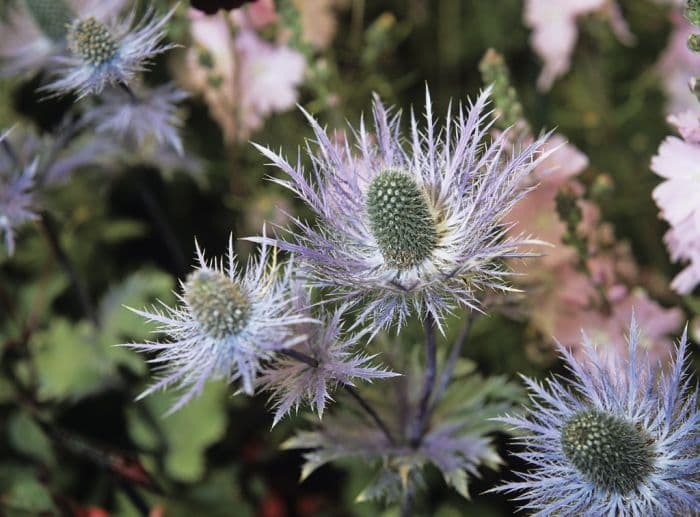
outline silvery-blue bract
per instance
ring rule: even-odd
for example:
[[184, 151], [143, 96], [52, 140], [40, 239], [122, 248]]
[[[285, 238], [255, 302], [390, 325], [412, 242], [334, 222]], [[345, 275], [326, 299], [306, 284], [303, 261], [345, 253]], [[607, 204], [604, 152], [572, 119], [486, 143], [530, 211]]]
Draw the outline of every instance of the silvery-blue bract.
[[641, 352], [639, 331], [633, 319], [630, 331], [627, 357], [616, 357], [612, 364], [585, 339], [585, 358], [579, 360], [560, 344], [559, 350], [574, 378], [568, 382], [552, 376], [542, 385], [531, 379], [525, 379], [531, 393], [532, 404], [525, 416], [510, 416], [499, 419], [523, 431], [517, 441], [524, 449], [516, 454], [532, 466], [519, 474], [520, 479], [494, 489], [500, 492], [516, 492], [522, 508], [535, 511], [534, 515], [633, 516], [637, 517], [695, 515], [700, 509], [700, 418], [697, 389], [692, 386], [685, 363], [687, 352], [687, 339], [685, 331], [669, 369], [665, 374]]
[[369, 133], [362, 120], [357, 130], [351, 128], [345, 142], [334, 142], [311, 116], [305, 112], [316, 137], [306, 148], [312, 171], [306, 174], [300, 159], [294, 165], [269, 149], [259, 146], [259, 150], [288, 177], [272, 179], [297, 194], [315, 212], [316, 225], [292, 217], [295, 228], [279, 232], [278, 239], [265, 239], [296, 255], [304, 272], [315, 286], [328, 287], [329, 297], [362, 308], [358, 322], [369, 316], [374, 320], [373, 332], [397, 322], [400, 327], [412, 312], [432, 315], [440, 328], [442, 316], [457, 305], [478, 309], [479, 290], [490, 289], [509, 290], [502, 259], [529, 256], [520, 247], [529, 241], [525, 238], [506, 238], [502, 219], [523, 194], [522, 182], [542, 158], [545, 136], [518, 150], [507, 132], [491, 137], [492, 113], [485, 111], [490, 91], [486, 90], [466, 109], [449, 107], [443, 128], [436, 128], [430, 96], [426, 91], [425, 123], [422, 128], [412, 111], [409, 134], [404, 138], [400, 128], [400, 114], [394, 114], [376, 98], [374, 105], [374, 133]]
[[41, 89], [57, 95], [75, 93], [80, 98], [92, 94], [100, 94], [107, 85], [129, 84], [137, 73], [145, 70], [153, 57], [174, 47], [174, 45], [161, 44], [166, 32], [166, 24], [173, 14], [176, 6], [163, 17], [157, 17], [150, 8], [140, 20], [136, 22], [136, 11], [132, 9], [126, 17], [115, 16], [105, 22], [92, 17], [74, 19], [67, 30], [68, 53], [54, 56], [51, 71], [53, 80]]
[[268, 248], [263, 245], [257, 258], [251, 258], [244, 272], [239, 270], [230, 238], [226, 266], [221, 262], [208, 262], [197, 245], [197, 268], [181, 283], [182, 291], [178, 296], [181, 306], [156, 308], [151, 311], [130, 309], [148, 320], [159, 324], [158, 331], [170, 337], [168, 342], [135, 343], [123, 345], [139, 351], [159, 353], [152, 361], [162, 375], [159, 380], [138, 397], [142, 398], [160, 389], [173, 386], [184, 392], [169, 412], [176, 411], [201, 392], [207, 380], [214, 378], [225, 378], [229, 383], [241, 379], [243, 391], [253, 394], [255, 379], [261, 361], [270, 359], [274, 351], [293, 346], [307, 337], [293, 332], [293, 325], [313, 321], [304, 314], [299, 314], [290, 294], [291, 268], [268, 263]]

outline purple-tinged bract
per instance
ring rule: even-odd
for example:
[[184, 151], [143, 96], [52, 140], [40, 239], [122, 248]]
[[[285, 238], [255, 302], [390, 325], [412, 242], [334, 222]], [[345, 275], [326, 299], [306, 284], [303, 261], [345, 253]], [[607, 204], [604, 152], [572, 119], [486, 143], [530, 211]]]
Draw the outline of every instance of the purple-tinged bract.
[[616, 357], [616, 362], [605, 359], [585, 337], [586, 358], [578, 360], [560, 344], [560, 352], [574, 378], [568, 384], [558, 378], [549, 378], [544, 386], [530, 379], [525, 379], [531, 392], [532, 405], [524, 416], [509, 416], [498, 419], [521, 430], [523, 434], [516, 440], [524, 449], [516, 455], [533, 465], [528, 471], [519, 474], [520, 480], [507, 483], [493, 490], [500, 492], [517, 492], [523, 509], [535, 511], [535, 515], [599, 515], [652, 516], [693, 515], [700, 511], [700, 417], [697, 388], [693, 389], [686, 367], [687, 339], [684, 333], [669, 370], [665, 374], [639, 351], [639, 331], [633, 319], [629, 336], [628, 357]]
[[107, 90], [103, 95], [102, 103], [86, 113], [87, 120], [93, 124], [97, 133], [111, 133], [131, 143], [143, 144], [143, 142], [154, 141], [160, 146], [167, 145], [181, 155], [183, 154], [182, 142], [178, 131], [183, 122], [178, 112], [178, 104], [188, 97], [188, 94], [171, 83], [152, 89], [139, 88], [136, 93], [130, 94], [120, 89]]
[[[396, 376], [396, 374], [372, 363], [376, 355], [368, 355], [355, 351], [361, 338], [358, 334], [344, 335], [342, 327], [343, 310], [339, 309], [332, 313], [319, 319], [320, 324], [305, 323], [297, 327], [297, 332], [308, 337], [293, 348], [316, 362], [315, 366], [288, 356], [278, 355], [268, 367], [264, 369], [257, 382], [263, 391], [268, 391], [275, 410], [273, 426], [277, 424], [284, 416], [304, 403], [311, 405], [321, 418], [327, 402], [332, 401], [332, 392], [338, 385], [347, 384], [353, 386], [354, 381], [359, 380], [369, 381]], [[299, 293], [294, 299], [301, 313], [306, 312], [311, 319], [310, 301], [301, 287], [297, 285]]]
[[294, 325], [313, 321], [304, 314], [298, 312], [289, 291], [291, 268], [268, 264], [268, 248], [263, 244], [258, 259], [250, 259], [244, 272], [240, 271], [234, 256], [232, 240], [230, 240], [226, 264], [206, 261], [203, 253], [197, 245], [198, 267], [181, 283], [182, 293], [178, 295], [180, 306], [174, 308], [163, 304], [163, 310], [142, 311], [130, 309], [148, 320], [159, 324], [159, 331], [171, 337], [168, 342], [138, 343], [123, 345], [142, 352], [157, 352], [158, 356], [151, 360], [163, 374], [159, 380], [138, 397], [142, 398], [159, 389], [174, 386], [184, 392], [169, 412], [176, 411], [201, 392], [207, 380], [211, 378], [225, 378], [229, 383], [241, 379], [243, 390], [249, 394], [253, 394], [256, 376], [262, 360], [269, 360], [274, 351], [293, 346], [307, 337], [292, 331]]
[[38, 163], [36, 159], [25, 165], [18, 162], [18, 158], [6, 140], [8, 132], [0, 134], [0, 236], [4, 235], [5, 246], [9, 255], [14, 253], [16, 229], [24, 223], [37, 218], [34, 185], [36, 172]]
[[294, 191], [317, 215], [317, 226], [294, 217], [295, 228], [276, 241], [280, 247], [297, 255], [303, 269], [316, 286], [333, 288], [333, 296], [356, 307], [365, 302], [358, 321], [370, 316], [374, 321], [374, 332], [398, 322], [399, 328], [411, 312], [431, 313], [440, 327], [442, 316], [456, 305], [478, 309], [478, 291], [486, 288], [509, 289], [501, 259], [528, 256], [519, 248], [528, 241], [524, 238], [506, 238], [501, 220], [523, 194], [522, 181], [543, 156], [544, 137], [518, 151], [511, 151], [511, 140], [506, 133], [491, 138], [491, 113], [485, 111], [490, 91], [486, 91], [468, 108], [449, 109], [442, 130], [436, 127], [429, 95], [426, 91], [425, 126], [421, 128], [413, 112], [407, 140], [400, 133], [400, 114], [393, 114], [376, 98], [374, 106], [374, 134], [369, 133], [362, 121], [358, 130], [351, 130], [355, 143], [335, 144], [313, 118], [306, 113], [316, 138], [307, 148], [313, 174], [306, 174], [299, 160], [295, 166], [267, 148], [257, 148], [288, 176], [274, 181]]
[[79, 98], [92, 94], [99, 94], [108, 85], [129, 84], [137, 73], [145, 70], [153, 57], [170, 49], [175, 45], [161, 43], [166, 31], [166, 24], [174, 12], [174, 7], [164, 16], [159, 18], [150, 10], [136, 23], [136, 11], [132, 10], [126, 17], [118, 19], [114, 18], [105, 23], [94, 17], [77, 18], [69, 25], [66, 37], [70, 54], [54, 57], [55, 66], [52, 70], [54, 80], [42, 88], [57, 95], [74, 92]]

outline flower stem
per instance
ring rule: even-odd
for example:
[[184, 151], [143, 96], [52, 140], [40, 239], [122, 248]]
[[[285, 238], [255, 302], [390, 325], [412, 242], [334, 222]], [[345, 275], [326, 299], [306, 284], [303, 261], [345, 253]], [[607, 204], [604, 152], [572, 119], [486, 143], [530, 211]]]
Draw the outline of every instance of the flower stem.
[[99, 326], [98, 316], [92, 303], [88, 291], [80, 279], [75, 268], [67, 254], [61, 245], [60, 240], [53, 221], [47, 213], [43, 212], [41, 215], [41, 222], [48, 240], [51, 249], [64, 270], [73, 288], [77, 295], [85, 316], [91, 320], [95, 327]]
[[473, 320], [473, 313], [470, 312], [466, 317], [462, 328], [459, 335], [453, 345], [447, 362], [440, 377], [440, 381], [436, 390], [433, 395], [433, 402], [430, 407], [431, 412], [444, 393], [451, 380], [454, 369], [459, 358], [463, 347], [469, 337]]
[[316, 369], [319, 365], [318, 361], [314, 358], [308, 355], [293, 349], [280, 349], [279, 353], [306, 364]]
[[[342, 382], [341, 384], [347, 393], [361, 406], [387, 438], [390, 444], [394, 445], [395, 441], [389, 429], [381, 418], [365, 399], [359, 393], [354, 387], [349, 384]], [[316, 369], [320, 365], [316, 359], [308, 355], [293, 349], [283, 349], [278, 352], [286, 356], [306, 364]]]
[[432, 392], [435, 384], [436, 372], [436, 350], [435, 323], [432, 315], [427, 313], [423, 321], [424, 325], [425, 337], [426, 367], [423, 388], [410, 439], [411, 445], [415, 448], [420, 444], [426, 429], [429, 412], [429, 404]]
[[391, 445], [395, 444], [394, 438], [386, 425], [381, 418], [355, 388], [348, 384], [343, 383], [343, 387], [358, 403], [368, 414], [383, 433]]
[[172, 227], [167, 218], [161, 206], [153, 194], [142, 179], [138, 177], [137, 182], [137, 187], [138, 191], [147, 213], [162, 239], [163, 243], [169, 252], [173, 266], [179, 275], [186, 271], [186, 262], [184, 256]]

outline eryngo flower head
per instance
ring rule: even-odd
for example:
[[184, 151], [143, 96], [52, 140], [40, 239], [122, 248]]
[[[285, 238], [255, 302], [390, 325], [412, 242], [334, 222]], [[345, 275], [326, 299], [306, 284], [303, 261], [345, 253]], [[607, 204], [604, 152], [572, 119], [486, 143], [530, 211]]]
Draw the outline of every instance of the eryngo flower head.
[[153, 57], [174, 47], [174, 45], [161, 43], [166, 31], [165, 25], [175, 11], [175, 7], [162, 17], [157, 17], [150, 8], [140, 21], [136, 22], [136, 11], [132, 10], [125, 18], [113, 18], [105, 23], [92, 16], [74, 19], [68, 27], [66, 36], [70, 54], [54, 57], [56, 66], [53, 71], [55, 79], [42, 88], [57, 95], [73, 92], [80, 98], [90, 94], [99, 94], [108, 85], [129, 84], [137, 72], [144, 71]]
[[182, 142], [178, 131], [183, 123], [179, 110], [178, 104], [189, 96], [170, 82], [152, 89], [140, 88], [136, 91], [117, 89], [106, 90], [102, 96], [102, 103], [87, 112], [87, 121], [93, 124], [98, 133], [114, 134], [120, 138], [139, 144], [154, 140], [159, 146], [167, 145], [182, 156], [183, 152]]
[[587, 354], [585, 360], [579, 361], [560, 344], [560, 352], [574, 378], [569, 385], [557, 378], [549, 378], [545, 386], [526, 378], [533, 403], [524, 416], [500, 418], [502, 422], [513, 425], [524, 432], [518, 441], [526, 450], [516, 455], [535, 466], [526, 473], [519, 473], [521, 480], [508, 483], [493, 490], [503, 492], [519, 492], [517, 500], [523, 501], [522, 508], [536, 511], [536, 515], [618, 515], [643, 516], [690, 515], [700, 511], [700, 417], [697, 388], [693, 389], [685, 365], [687, 340], [684, 332], [669, 371], [663, 373], [639, 352], [639, 331], [633, 318], [630, 331], [627, 358], [618, 355], [615, 368], [584, 338]]
[[35, 160], [26, 165], [22, 164], [6, 140], [9, 131], [0, 134], [0, 236], [4, 235], [5, 246], [9, 255], [14, 253], [16, 229], [24, 223], [36, 219], [37, 215], [35, 211], [36, 205], [34, 186], [34, 181], [37, 168], [37, 161]]
[[125, 0], [18, 0], [8, 8], [7, 16], [0, 20], [0, 75], [10, 75], [35, 72], [49, 64], [51, 57], [65, 52], [67, 27], [77, 14], [86, 17], [93, 17], [100, 21], [115, 15], [123, 8]]
[[163, 308], [146, 311], [130, 309], [148, 320], [159, 324], [159, 331], [169, 336], [171, 340], [165, 343], [151, 342], [124, 345], [143, 352], [157, 352], [158, 356], [151, 360], [163, 374], [159, 380], [139, 396], [139, 400], [159, 389], [174, 386], [184, 392], [169, 412], [176, 411], [200, 393], [206, 381], [211, 378], [224, 378], [231, 382], [241, 379], [243, 390], [250, 395], [254, 390], [254, 381], [262, 360], [268, 360], [274, 351], [293, 346], [306, 338], [294, 332], [292, 326], [311, 321], [306, 315], [298, 313], [289, 292], [291, 270], [289, 266], [282, 268], [275, 263], [268, 265], [268, 248], [263, 245], [258, 257], [250, 259], [244, 272], [240, 271], [235, 258], [230, 238], [225, 268], [222, 262], [207, 262], [200, 248], [196, 248], [198, 266], [181, 284], [182, 293], [178, 295], [180, 307], [170, 307], [163, 304]]
[[[308, 337], [293, 349], [302, 353], [313, 364], [285, 355], [279, 355], [263, 371], [257, 380], [257, 384], [264, 391], [268, 391], [275, 411], [273, 426], [292, 410], [297, 411], [300, 405], [307, 403], [322, 417], [326, 404], [332, 400], [332, 392], [340, 385], [346, 384], [354, 386], [354, 381], [359, 380], [369, 381], [396, 376], [396, 374], [372, 363], [377, 354], [369, 355], [357, 351], [360, 340], [359, 334], [349, 335], [343, 332], [342, 323], [344, 310], [340, 308], [330, 314], [325, 314], [319, 318], [320, 324], [306, 323], [299, 325], [297, 329], [298, 333]], [[295, 303], [300, 313], [306, 313], [311, 320], [311, 302], [308, 295], [300, 284], [295, 285]]]
[[349, 142], [343, 147], [333, 144], [325, 132], [311, 116], [306, 114], [314, 130], [317, 150], [307, 145], [313, 171], [310, 179], [299, 163], [295, 166], [271, 150], [258, 146], [261, 152], [287, 175], [289, 179], [272, 179], [294, 192], [309, 205], [317, 217], [319, 226], [314, 227], [297, 218], [288, 238], [276, 241], [280, 247], [297, 255], [310, 278], [317, 286], [333, 288], [339, 298], [351, 304], [366, 303], [359, 321], [369, 314], [375, 321], [375, 332], [397, 320], [400, 326], [412, 311], [431, 313], [440, 327], [441, 316], [456, 304], [478, 309], [477, 291], [485, 288], [508, 289], [500, 259], [529, 255], [518, 249], [527, 239], [506, 237], [501, 222], [522, 194], [522, 180], [539, 162], [546, 136], [516, 152], [510, 152], [511, 141], [505, 133], [489, 139], [490, 113], [484, 113], [489, 94], [488, 89], [467, 109], [448, 110], [443, 130], [438, 130], [433, 118], [430, 96], [426, 93], [425, 126], [421, 128], [413, 112], [407, 142], [402, 138], [399, 114], [393, 114], [376, 98], [374, 108], [375, 135], [369, 135], [363, 121], [354, 135], [358, 152], [353, 154]]

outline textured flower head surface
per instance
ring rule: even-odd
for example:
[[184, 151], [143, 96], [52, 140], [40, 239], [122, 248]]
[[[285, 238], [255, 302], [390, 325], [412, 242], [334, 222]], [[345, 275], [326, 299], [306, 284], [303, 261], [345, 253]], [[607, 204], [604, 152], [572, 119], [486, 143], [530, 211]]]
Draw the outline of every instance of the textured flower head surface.
[[140, 20], [136, 21], [136, 10], [132, 9], [129, 14], [123, 17], [113, 17], [104, 23], [93, 16], [75, 18], [68, 27], [66, 36], [69, 52], [65, 55], [59, 55], [54, 58], [55, 66], [52, 70], [55, 79], [41, 89], [60, 95], [73, 92], [80, 98], [93, 94], [99, 94], [108, 85], [129, 84], [137, 73], [145, 70], [153, 57], [176, 46], [162, 43], [166, 30], [166, 24], [178, 6], [174, 6], [164, 17], [159, 17], [149, 8]]
[[66, 40], [67, 26], [76, 16], [93, 17], [98, 20], [103, 21], [121, 11], [125, 4], [125, 0], [21, 0], [12, 3], [5, 18], [0, 18], [0, 75], [12, 75], [24, 73], [33, 73], [50, 64], [51, 57], [64, 53], [66, 49]]
[[157, 352], [157, 357], [151, 360], [162, 374], [159, 380], [139, 396], [140, 399], [162, 388], [174, 386], [184, 392], [169, 412], [176, 411], [201, 392], [207, 380], [211, 378], [224, 379], [231, 383], [241, 378], [243, 390], [250, 395], [254, 392], [255, 378], [262, 360], [269, 360], [274, 351], [290, 347], [302, 341], [306, 337], [295, 332], [292, 326], [313, 321], [304, 314], [299, 314], [290, 294], [291, 268], [268, 263], [268, 248], [263, 244], [259, 257], [250, 259], [244, 272], [240, 271], [234, 255], [232, 238], [230, 239], [225, 267], [222, 261], [207, 262], [202, 251], [197, 245], [197, 268], [181, 283], [182, 293], [178, 295], [180, 306], [174, 308], [163, 304], [163, 310], [146, 311], [130, 309], [148, 320], [159, 324], [159, 331], [171, 337], [168, 342], [135, 343], [123, 345], [142, 352]]
[[[289, 356], [280, 355], [264, 370], [257, 380], [257, 384], [264, 391], [270, 391], [270, 398], [275, 409], [273, 426], [292, 410], [297, 411], [301, 404], [308, 403], [322, 417], [326, 404], [332, 400], [332, 392], [338, 385], [347, 384], [353, 386], [356, 380], [370, 381], [399, 375], [372, 363], [377, 355], [368, 355], [357, 351], [360, 339], [360, 335], [345, 335], [342, 328], [343, 310], [339, 309], [332, 313], [319, 318], [320, 324], [306, 323], [298, 326], [297, 333], [307, 336], [305, 340], [293, 348], [312, 360], [316, 364], [309, 364]], [[295, 303], [300, 313], [306, 313], [311, 320], [311, 301], [301, 285], [297, 284], [296, 289]]]
[[415, 115], [411, 114], [411, 130], [406, 142], [401, 135], [399, 114], [393, 114], [377, 99], [374, 106], [376, 136], [368, 134], [363, 121], [354, 133], [358, 153], [353, 153], [347, 140], [344, 148], [333, 144], [326, 133], [310, 115], [306, 114], [314, 130], [316, 148], [307, 146], [313, 170], [311, 177], [305, 174], [299, 160], [296, 166], [268, 149], [258, 146], [262, 153], [289, 178], [272, 180], [294, 191], [317, 215], [318, 226], [314, 227], [297, 218], [293, 219], [296, 228], [286, 233], [287, 239], [263, 239], [297, 255], [312, 282], [319, 287], [332, 287], [336, 297], [353, 305], [366, 302], [358, 322], [371, 315], [376, 331], [397, 321], [400, 327], [412, 311], [431, 313], [440, 326], [442, 315], [457, 305], [478, 309], [477, 291], [486, 288], [509, 289], [501, 259], [529, 256], [518, 247], [530, 241], [521, 237], [507, 238], [501, 221], [523, 194], [522, 181], [546, 155], [542, 150], [546, 135], [517, 152], [511, 152], [508, 131], [488, 141], [490, 113], [484, 111], [489, 95], [488, 89], [467, 109], [448, 110], [444, 128], [438, 131], [433, 117], [430, 96], [426, 91], [426, 127], [420, 128]]
[[493, 490], [501, 492], [520, 492], [516, 500], [523, 501], [522, 508], [536, 511], [535, 515], [604, 515], [655, 516], [690, 515], [700, 511], [700, 418], [697, 389], [693, 389], [686, 365], [687, 341], [684, 333], [669, 370], [665, 373], [639, 353], [639, 331], [633, 318], [630, 331], [627, 357], [618, 354], [615, 368], [584, 338], [587, 356], [579, 361], [562, 345], [559, 350], [574, 378], [570, 383], [552, 377], [543, 385], [526, 378], [533, 404], [525, 416], [498, 419], [521, 430], [524, 434], [516, 440], [526, 449], [516, 455], [535, 466], [530, 471], [519, 474], [521, 480], [508, 483]]
[[5, 246], [9, 255], [14, 253], [16, 229], [21, 225], [38, 217], [35, 212], [36, 204], [34, 189], [33, 190], [38, 161], [34, 160], [24, 167], [6, 140], [10, 130], [0, 134], [0, 236], [4, 235]]
[[139, 144], [153, 140], [159, 145], [168, 145], [180, 155], [184, 153], [179, 131], [184, 122], [179, 113], [178, 104], [189, 96], [186, 92], [178, 88], [172, 82], [152, 89], [140, 88], [135, 93], [131, 90], [113, 89], [105, 91], [102, 97], [102, 104], [88, 111], [86, 115], [88, 121], [93, 124], [98, 133], [113, 134], [129, 142]]

